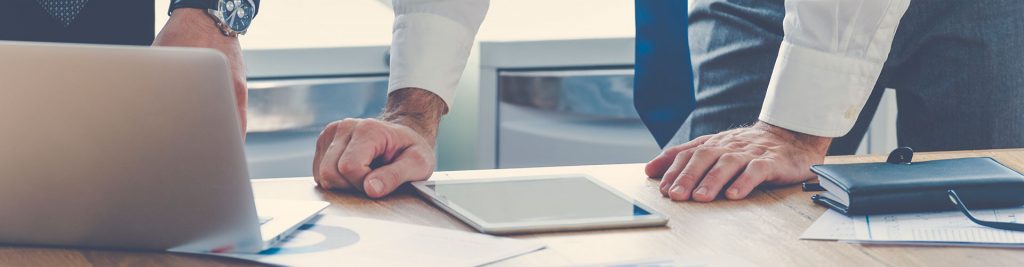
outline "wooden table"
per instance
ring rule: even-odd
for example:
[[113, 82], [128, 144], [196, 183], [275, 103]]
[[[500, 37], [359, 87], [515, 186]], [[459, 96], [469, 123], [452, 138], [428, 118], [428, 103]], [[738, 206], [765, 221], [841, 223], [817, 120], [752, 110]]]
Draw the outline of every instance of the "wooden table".
[[[836, 265], [865, 266], [1024, 266], [1024, 250], [985, 248], [870, 246], [824, 241], [804, 241], [797, 238], [826, 208], [812, 204], [809, 199], [812, 193], [802, 192], [798, 186], [758, 190], [745, 200], [739, 201], [720, 200], [712, 203], [672, 202], [662, 197], [656, 187], [658, 181], [644, 177], [641, 164], [609, 165], [471, 171], [437, 172], [432, 179], [466, 179], [503, 176], [572, 173], [588, 173], [671, 217], [668, 227], [522, 235], [514, 238], [539, 240], [549, 245], [547, 249], [496, 263], [500, 266], [523, 266], [576, 264], [681, 255], [705, 257], [738, 257], [759, 265], [772, 266], [813, 266]], [[268, 198], [330, 201], [333, 205], [325, 211], [329, 214], [365, 217], [468, 231], [472, 231], [469, 227], [423, 200], [407, 186], [392, 196], [381, 200], [371, 200], [357, 196], [320, 191], [314, 188], [310, 178], [287, 178], [254, 181], [256, 197]], [[146, 253], [67, 249], [0, 247], [0, 265], [66, 266], [113, 265], [131, 266], [148, 265], [228, 266], [251, 265], [255, 263], [213, 257], [162, 253]], [[957, 157], [990, 156], [1017, 170], [1024, 170], [1024, 150], [987, 150], [981, 151], [922, 153], [915, 155], [915, 161]], [[884, 161], [884, 156], [828, 157], [828, 163]], [[344, 264], [344, 259], [338, 259], [338, 264]]]

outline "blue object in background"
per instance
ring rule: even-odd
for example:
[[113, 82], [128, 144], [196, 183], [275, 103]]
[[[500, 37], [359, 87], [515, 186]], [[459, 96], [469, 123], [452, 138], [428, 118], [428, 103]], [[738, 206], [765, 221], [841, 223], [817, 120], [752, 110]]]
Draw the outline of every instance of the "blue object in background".
[[695, 106], [695, 97], [693, 87], [693, 79], [687, 35], [687, 21], [688, 1], [678, 0], [635, 0], [636, 34], [634, 92], [634, 105], [641, 119], [655, 138], [660, 147], [664, 147], [679, 129]]

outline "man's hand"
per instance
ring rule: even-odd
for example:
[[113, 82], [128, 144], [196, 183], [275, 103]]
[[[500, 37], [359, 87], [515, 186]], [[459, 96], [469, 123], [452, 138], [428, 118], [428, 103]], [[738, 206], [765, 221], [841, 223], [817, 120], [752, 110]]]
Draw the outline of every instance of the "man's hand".
[[809, 170], [810, 165], [822, 163], [832, 138], [813, 136], [794, 132], [759, 121], [754, 126], [735, 129], [711, 135], [703, 136], [684, 144], [668, 148], [646, 165], [646, 174], [652, 178], [661, 177], [660, 190], [663, 195], [675, 201], [694, 200], [704, 202], [712, 201], [724, 190], [726, 198], [735, 200], [744, 198], [759, 184], [789, 184], [801, 182], [814, 176]]
[[379, 119], [347, 119], [331, 123], [320, 135], [317, 142], [313, 166], [313, 172], [315, 180], [321, 188], [352, 190], [365, 192], [370, 198], [380, 198], [392, 192], [405, 182], [425, 180], [432, 174], [436, 163], [434, 151], [435, 140], [441, 116], [447, 112], [447, 107], [440, 97], [426, 90], [415, 88], [406, 88], [391, 92], [385, 110]]
[[225, 36], [208, 15], [203, 10], [192, 8], [180, 8], [174, 10], [170, 18], [154, 41], [153, 46], [203, 47], [218, 50], [228, 58], [236, 100], [237, 108], [240, 118], [242, 134], [245, 135], [246, 123], [247, 90], [245, 65], [242, 58], [240, 45], [236, 37]]

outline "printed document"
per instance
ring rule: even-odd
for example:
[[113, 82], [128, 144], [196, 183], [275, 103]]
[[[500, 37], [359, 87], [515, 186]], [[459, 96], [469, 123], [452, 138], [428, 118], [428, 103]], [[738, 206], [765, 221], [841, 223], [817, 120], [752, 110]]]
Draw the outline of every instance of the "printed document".
[[[1024, 232], [1007, 231], [978, 225], [972, 222], [959, 211], [853, 216], [846, 216], [829, 209], [805, 231], [800, 239], [821, 240], [839, 240], [852, 242], [921, 245], [1007, 247], [1024, 247]], [[1024, 219], [1024, 208], [1011, 208], [1005, 209], [975, 210], [974, 215], [984, 220], [1008, 222], [1019, 222]]]
[[[1012, 247], [1024, 246], [1024, 232], [1007, 231], [983, 226], [973, 223], [959, 211], [943, 212], [860, 216], [855, 217], [854, 225], [858, 240], [878, 242], [886, 242], [961, 245], [971, 245], [1008, 246]], [[973, 214], [980, 219], [984, 220], [1008, 222], [1019, 222], [1018, 218], [1024, 217], [1024, 208], [977, 210]]]
[[362, 218], [325, 215], [301, 227], [278, 246], [256, 254], [235, 254], [219, 253], [210, 255], [224, 256], [278, 265], [295, 266], [476, 266], [498, 261], [542, 249], [544, 245], [538, 242], [490, 236], [481, 234]]

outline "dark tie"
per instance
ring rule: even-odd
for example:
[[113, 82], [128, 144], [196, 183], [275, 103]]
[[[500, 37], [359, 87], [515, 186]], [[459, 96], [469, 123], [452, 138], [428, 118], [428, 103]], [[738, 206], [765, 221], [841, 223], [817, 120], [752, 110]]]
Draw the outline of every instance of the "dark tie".
[[687, 0], [635, 0], [636, 37], [634, 91], [634, 105], [641, 119], [655, 138], [660, 147], [664, 147], [678, 130], [694, 107], [695, 102], [687, 34]]
[[79, 13], [89, 0], [38, 0], [41, 6], [56, 20], [61, 23], [64, 27], [68, 27], [77, 17]]

